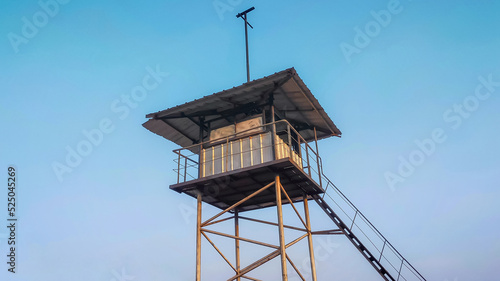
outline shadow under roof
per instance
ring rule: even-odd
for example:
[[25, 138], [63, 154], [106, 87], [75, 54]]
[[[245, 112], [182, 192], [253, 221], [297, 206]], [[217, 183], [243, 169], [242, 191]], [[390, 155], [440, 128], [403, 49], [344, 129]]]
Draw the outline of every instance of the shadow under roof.
[[199, 141], [199, 131], [200, 125], [199, 118], [203, 116], [207, 120], [216, 120], [211, 123], [211, 128], [218, 128], [233, 124], [228, 118], [221, 118], [236, 108], [250, 105], [263, 107], [267, 102], [268, 97], [272, 94], [277, 112], [281, 112], [290, 123], [303, 125], [298, 130], [305, 140], [309, 142], [314, 140], [314, 128], [316, 128], [318, 139], [341, 135], [340, 131], [333, 122], [293, 68], [285, 70], [263, 78], [251, 81], [242, 85], [194, 100], [159, 112], [149, 114], [145, 116], [150, 119], [142, 125], [152, 132], [161, 136], [183, 147], [189, 146]]

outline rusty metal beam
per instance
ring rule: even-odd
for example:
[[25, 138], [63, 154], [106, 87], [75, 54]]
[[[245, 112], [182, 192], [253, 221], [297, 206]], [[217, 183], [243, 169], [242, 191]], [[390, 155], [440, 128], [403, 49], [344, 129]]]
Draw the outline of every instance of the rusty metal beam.
[[[227, 280], [228, 281], [232, 281], [238, 277], [243, 275], [260, 266], [280, 255], [280, 249], [278, 249], [258, 260], [241, 270], [239, 275], [232, 276], [232, 277]], [[307, 236], [307, 234], [304, 234], [286, 245], [285, 248], [287, 248], [297, 243]]]
[[196, 281], [201, 281], [201, 237], [202, 231], [201, 233], [202, 205], [202, 196], [200, 192], [197, 196], [197, 229], [196, 238], [197, 236], [196, 245]]
[[233, 209], [242, 204], [250, 199], [268, 188], [274, 184], [276, 182], [272, 182], [270, 183], [258, 190], [241, 200], [231, 206], [227, 208], [223, 211], [209, 219], [202, 224], [202, 226], [206, 226], [208, 223], [224, 214], [225, 213]]
[[207, 226], [212, 225], [226, 221], [235, 218], [233, 217], [226, 217], [226, 218], [214, 221], [211, 222], [204, 225], [202, 226]]
[[304, 209], [306, 220], [307, 227], [308, 231], [308, 242], [310, 259], [311, 273], [313, 281], [317, 281], [317, 277], [316, 270], [314, 253], [312, 236], [310, 218], [309, 209], [307, 196], [308, 195], [304, 194]]
[[254, 240], [240, 237], [232, 235], [219, 232], [211, 230], [206, 229], [202, 229], [202, 232], [206, 232], [221, 236], [235, 239], [240, 240], [251, 243], [263, 246], [269, 247], [274, 249], [278, 249], [281, 247], [274, 245], [270, 244]]
[[281, 261], [282, 277], [282, 281], [288, 281], [287, 272], [286, 253], [283, 223], [282, 203], [281, 196], [280, 179], [279, 175], [276, 175], [275, 180], [276, 200], [279, 232], [280, 250]]
[[[308, 229], [308, 227], [306, 223], [302, 218], [300, 214], [296, 208], [293, 202], [290, 198], [283, 186], [280, 183], [279, 185], [280, 187], [283, 192], [288, 200], [288, 201], [297, 215], [300, 220], [306, 229]], [[310, 232], [310, 229], [309, 230]]]
[[[243, 219], [255, 222], [272, 225], [275, 226], [280, 226], [276, 223], [270, 222], [262, 220], [255, 219], [241, 216], [238, 217], [241, 219]], [[287, 225], [284, 224], [283, 227], [295, 230], [307, 232], [307, 230], [302, 228], [295, 227]]]
[[331, 230], [315, 231], [311, 232], [312, 235], [334, 235], [345, 234], [339, 229], [335, 229]]
[[[239, 239], [235, 239], [235, 250], [236, 270], [236, 274], [239, 274], [240, 268], [240, 247], [239, 243], [240, 241]], [[239, 237], [239, 214], [238, 209], [235, 209], [234, 216], [235, 236], [238, 237]], [[236, 281], [240, 281], [242, 279], [238, 277]]]
[[286, 257], [288, 261], [292, 267], [302, 280], [302, 281], [306, 281], [306, 280], [302, 274], [300, 272], [291, 259], [288, 255], [287, 253], [286, 256]]
[[206, 234], [202, 232], [202, 234], [207, 240], [214, 248], [219, 254], [233, 270], [237, 273], [239, 273], [238, 272], [234, 266], [231, 263], [218, 248], [213, 242]]

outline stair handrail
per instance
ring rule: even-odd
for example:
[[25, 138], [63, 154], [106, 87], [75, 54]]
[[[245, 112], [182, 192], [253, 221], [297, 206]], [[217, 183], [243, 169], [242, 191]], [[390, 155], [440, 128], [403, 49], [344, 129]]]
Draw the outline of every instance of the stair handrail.
[[[327, 186], [330, 184], [335, 189], [337, 193], [341, 195], [341, 198], [349, 204], [352, 209], [356, 211], [356, 214], [360, 215], [365, 221], [380, 238], [382, 238], [382, 241], [390, 247], [396, 253], [398, 257], [402, 262], [402, 264], [405, 262], [410, 266], [414, 273], [416, 273], [418, 277], [425, 281], [427, 281], [414, 266], [394, 247], [388, 240], [371, 222], [345, 195], [325, 174], [323, 170], [323, 165], [321, 155], [320, 157], [318, 152], [317, 156], [320, 162], [321, 171], [320, 172], [321, 176], [328, 182]], [[397, 274], [401, 274], [401, 267]], [[335, 201], [330, 195], [329, 197], [335, 202]], [[327, 188], [324, 190], [327, 195]], [[352, 219], [352, 223], [354, 224], [354, 219]], [[340, 205], [339, 208], [343, 211]], [[381, 251], [381, 257], [383, 251]], [[398, 278], [399, 281], [399, 275]]]

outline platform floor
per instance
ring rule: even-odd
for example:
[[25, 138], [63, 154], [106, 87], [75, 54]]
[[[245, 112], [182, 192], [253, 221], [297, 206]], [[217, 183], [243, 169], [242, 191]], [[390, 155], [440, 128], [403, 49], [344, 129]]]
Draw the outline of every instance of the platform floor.
[[[171, 185], [170, 188], [180, 193], [185, 193], [196, 198], [198, 193], [202, 192], [202, 201], [219, 208], [224, 209], [236, 203], [268, 184], [274, 181], [276, 175], [280, 175], [280, 182], [290, 197], [294, 201], [301, 201], [304, 193], [310, 195], [324, 193], [323, 189], [289, 158], [284, 158], [253, 166], [193, 180], [182, 183]], [[274, 185], [239, 206], [238, 211], [246, 211], [268, 207], [277, 205]], [[287, 203], [286, 197], [283, 195], [283, 204]]]

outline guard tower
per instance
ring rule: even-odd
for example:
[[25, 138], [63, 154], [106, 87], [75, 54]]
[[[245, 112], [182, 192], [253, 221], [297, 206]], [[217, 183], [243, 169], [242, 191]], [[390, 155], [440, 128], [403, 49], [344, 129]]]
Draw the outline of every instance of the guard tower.
[[[321, 159], [318, 153], [318, 140], [342, 134], [295, 71], [291, 68], [260, 79], [171, 108], [147, 115], [148, 121], [143, 124], [145, 128], [177, 144], [182, 148], [174, 150], [176, 164], [177, 182], [169, 186], [172, 190], [197, 198], [196, 280], [201, 281], [201, 246], [202, 236], [210, 243], [235, 273], [226, 280], [259, 280], [250, 276], [253, 270], [275, 258], [280, 258], [282, 281], [288, 280], [288, 272], [293, 269], [302, 280], [317, 280], [312, 235], [345, 235], [385, 280], [425, 280], [323, 173]], [[239, 223], [240, 219], [276, 226], [279, 245], [268, 244], [240, 236]], [[287, 253], [287, 248], [306, 238], [310, 257], [310, 276], [304, 277]], [[240, 265], [240, 241], [271, 248], [273, 252], [247, 265]], [[312, 231], [309, 215], [309, 200], [314, 200], [333, 222], [334, 229]], [[235, 259], [231, 262], [210, 238], [208, 234], [234, 239]], [[250, 218], [251, 210], [275, 207], [277, 216], [274, 222]], [[301, 226], [284, 225], [282, 206], [290, 204], [301, 222]], [[229, 220], [234, 220], [234, 233], [224, 233], [213, 231], [208, 227]], [[202, 219], [202, 201], [220, 209], [220, 213], [206, 220]], [[303, 234], [286, 243], [284, 231], [287, 227]], [[364, 241], [356, 235], [373, 233], [377, 241], [370, 237]], [[331, 208], [326, 199], [331, 199], [340, 209]], [[343, 217], [336, 214], [342, 212], [347, 215]]]

